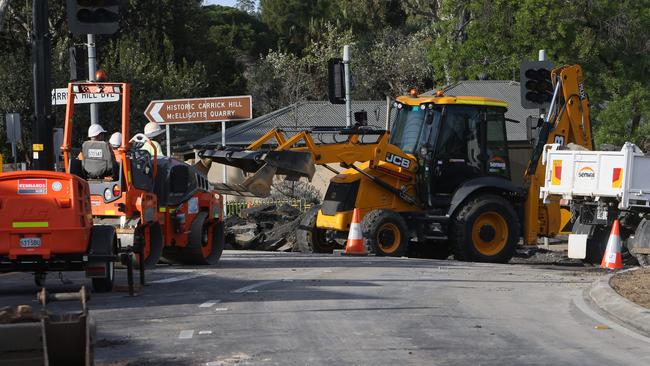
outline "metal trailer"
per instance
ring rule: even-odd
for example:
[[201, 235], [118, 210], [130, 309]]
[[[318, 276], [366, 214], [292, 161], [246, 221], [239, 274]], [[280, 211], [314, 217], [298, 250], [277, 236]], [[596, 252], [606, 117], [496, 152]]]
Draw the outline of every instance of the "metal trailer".
[[569, 237], [569, 257], [583, 259], [592, 263], [599, 262], [604, 252], [611, 227], [615, 219], [619, 219], [621, 226], [621, 234], [625, 247], [644, 264], [650, 251], [650, 173], [650, 155], [646, 155], [634, 144], [627, 142], [620, 151], [590, 151], [562, 149], [558, 144], [545, 145], [543, 163], [546, 167], [545, 184], [540, 190], [540, 198], [546, 203], [554, 196], [570, 201], [574, 221], [573, 232]]

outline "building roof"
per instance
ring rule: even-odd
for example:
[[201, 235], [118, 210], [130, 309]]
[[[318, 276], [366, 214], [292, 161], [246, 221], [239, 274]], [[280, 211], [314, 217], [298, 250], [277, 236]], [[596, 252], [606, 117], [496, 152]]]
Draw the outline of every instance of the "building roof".
[[[288, 132], [308, 129], [316, 127], [345, 127], [346, 123], [345, 114], [345, 105], [335, 105], [327, 101], [307, 101], [296, 103], [230, 128], [226, 128], [226, 145], [245, 146], [255, 141], [271, 129], [279, 128]], [[385, 128], [386, 112], [386, 101], [353, 101], [352, 106], [352, 113], [363, 110], [368, 113], [368, 124], [371, 128], [380, 129]], [[194, 147], [221, 145], [221, 131], [198, 140], [193, 143]], [[323, 142], [334, 142], [332, 134], [319, 134], [318, 138]]]
[[[539, 113], [537, 109], [525, 109], [521, 106], [520, 83], [513, 81], [489, 80], [466, 80], [448, 86], [443, 89], [445, 94], [451, 96], [476, 96], [494, 98], [508, 102], [508, 111], [506, 114], [506, 118], [520, 121], [520, 123], [507, 122], [508, 141], [527, 141], [527, 132], [526, 121], [529, 116], [538, 117]], [[423, 95], [433, 95], [436, 91], [429, 91]]]

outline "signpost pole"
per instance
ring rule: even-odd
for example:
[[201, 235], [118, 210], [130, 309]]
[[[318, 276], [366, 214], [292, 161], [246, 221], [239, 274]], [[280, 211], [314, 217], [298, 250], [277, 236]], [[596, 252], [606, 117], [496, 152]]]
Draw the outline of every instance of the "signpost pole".
[[[97, 70], [96, 61], [96, 57], [95, 34], [87, 34], [88, 62], [88, 73], [89, 81], [95, 81], [95, 75]], [[98, 111], [98, 105], [93, 102], [90, 106], [90, 110], [91, 124], [99, 124], [98, 119], [99, 118]]]
[[[226, 147], [226, 121], [221, 121], [222, 139], [222, 147]], [[223, 164], [223, 174], [222, 179], [224, 184], [227, 184], [227, 166]], [[226, 217], [227, 215], [226, 195], [224, 195], [223, 204], [224, 202], [224, 211], [223, 216]]]
[[166, 151], [167, 157], [171, 157], [171, 153], [170, 132], [170, 125], [168, 124], [165, 126], [166, 130]]

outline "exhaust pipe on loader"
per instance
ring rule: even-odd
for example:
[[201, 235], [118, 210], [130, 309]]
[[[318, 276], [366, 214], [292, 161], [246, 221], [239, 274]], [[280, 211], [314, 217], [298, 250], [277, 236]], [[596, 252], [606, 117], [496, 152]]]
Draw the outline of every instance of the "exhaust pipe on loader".
[[256, 151], [227, 148], [226, 149], [206, 150], [201, 154], [201, 158], [209, 158], [214, 162], [239, 168], [246, 173], [252, 173], [240, 184], [213, 183], [214, 188], [223, 194], [265, 198], [269, 196], [274, 175], [284, 175], [290, 180], [297, 180], [304, 176], [311, 181], [315, 172], [315, 165], [313, 156], [311, 152], [291, 151], [282, 150], [278, 151]]

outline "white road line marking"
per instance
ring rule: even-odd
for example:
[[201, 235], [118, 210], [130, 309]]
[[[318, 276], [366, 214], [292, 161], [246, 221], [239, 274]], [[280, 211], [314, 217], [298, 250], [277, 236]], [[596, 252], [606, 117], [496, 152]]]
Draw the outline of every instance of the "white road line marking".
[[226, 311], [229, 309], [227, 308], [224, 307], [220, 308], [215, 308], [215, 311]]
[[268, 281], [264, 281], [252, 284], [235, 290], [231, 291], [231, 293], [239, 293], [258, 292], [256, 291], [252, 291], [253, 289], [267, 285], [273, 283], [279, 282], [281, 280], [270, 280]]
[[199, 305], [200, 308], [208, 308], [214, 306], [216, 304], [221, 302], [221, 300], [212, 300], [207, 302], [206, 302]]
[[148, 283], [157, 284], [161, 284], [172, 283], [187, 280], [205, 276], [209, 274], [210, 273], [189, 273], [189, 274], [172, 277], [153, 281], [152, 281]]
[[198, 332], [199, 335], [209, 335], [213, 333], [211, 330], [203, 330]]
[[190, 339], [193, 337], [194, 331], [195, 330], [181, 330], [179, 334], [178, 339]]

